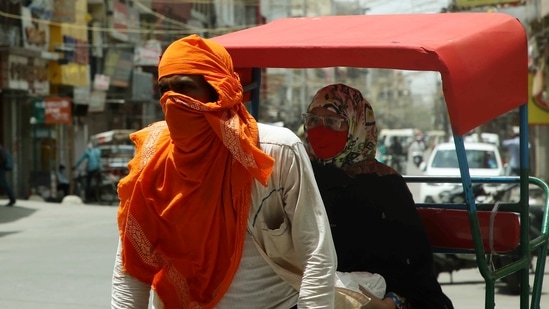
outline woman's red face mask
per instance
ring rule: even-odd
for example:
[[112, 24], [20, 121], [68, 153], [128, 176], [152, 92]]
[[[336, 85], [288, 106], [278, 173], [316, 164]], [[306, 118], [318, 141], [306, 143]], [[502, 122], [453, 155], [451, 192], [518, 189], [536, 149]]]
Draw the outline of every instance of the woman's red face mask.
[[312, 149], [317, 157], [324, 160], [330, 159], [336, 156], [344, 150], [347, 142], [348, 128], [348, 123], [346, 119], [329, 110], [322, 108], [315, 108], [313, 113], [303, 114], [304, 126], [307, 131], [307, 138]]
[[321, 159], [325, 160], [330, 159], [336, 156], [344, 150], [347, 140], [347, 131], [335, 131], [324, 126], [319, 126], [314, 128], [307, 131], [308, 140], [316, 156]]

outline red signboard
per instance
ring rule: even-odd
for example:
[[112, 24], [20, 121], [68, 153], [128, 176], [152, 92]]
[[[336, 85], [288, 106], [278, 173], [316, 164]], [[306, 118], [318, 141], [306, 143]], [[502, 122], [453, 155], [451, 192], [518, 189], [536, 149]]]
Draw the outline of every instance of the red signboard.
[[70, 98], [58, 97], [48, 97], [44, 99], [45, 103], [45, 124], [55, 124], [70, 123], [71, 119], [71, 103]]

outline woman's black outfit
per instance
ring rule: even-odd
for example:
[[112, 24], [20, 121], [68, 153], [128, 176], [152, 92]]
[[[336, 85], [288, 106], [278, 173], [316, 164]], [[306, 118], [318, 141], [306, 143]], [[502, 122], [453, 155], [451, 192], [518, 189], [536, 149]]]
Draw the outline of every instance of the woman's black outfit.
[[352, 179], [340, 169], [330, 166], [324, 166], [313, 162], [315, 175], [329, 218], [338, 258], [338, 272], [364, 271], [380, 274], [385, 278], [388, 292], [394, 292], [406, 298], [413, 309], [453, 309], [451, 301], [443, 292], [433, 272], [433, 256], [430, 244], [418, 213], [411, 193], [403, 178], [397, 174], [381, 176], [374, 174], [361, 174]]

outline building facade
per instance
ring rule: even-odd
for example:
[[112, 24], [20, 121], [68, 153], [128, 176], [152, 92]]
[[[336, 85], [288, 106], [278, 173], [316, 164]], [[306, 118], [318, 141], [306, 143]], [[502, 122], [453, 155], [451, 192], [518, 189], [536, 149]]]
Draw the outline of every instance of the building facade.
[[136, 130], [162, 118], [162, 112], [157, 103], [156, 82], [156, 65], [163, 49], [174, 40], [192, 33], [208, 37], [255, 25], [258, 13], [258, 1], [221, 1], [185, 3], [150, 0], [7, 0], [0, 3], [0, 77], [0, 118], [2, 122], [0, 142], [13, 153], [15, 167], [8, 180], [14, 189], [18, 198], [25, 198], [35, 194], [47, 199], [57, 196], [54, 174], [60, 164], [71, 167], [84, 150], [91, 136], [101, 132], [118, 129]]

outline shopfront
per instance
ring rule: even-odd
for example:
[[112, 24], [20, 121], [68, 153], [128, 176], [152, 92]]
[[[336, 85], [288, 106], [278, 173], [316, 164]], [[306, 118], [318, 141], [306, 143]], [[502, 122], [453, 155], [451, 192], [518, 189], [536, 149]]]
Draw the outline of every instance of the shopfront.
[[10, 47], [2, 49], [0, 56], [0, 87], [1, 91], [0, 98], [0, 112], [2, 123], [2, 131], [0, 136], [2, 144], [11, 151], [14, 158], [14, 170], [8, 174], [8, 181], [13, 188], [18, 198], [27, 197], [31, 192], [31, 184], [32, 174], [39, 168], [38, 163], [34, 161], [33, 149], [42, 148], [45, 141], [36, 138], [44, 133], [33, 123], [34, 103], [37, 98], [45, 98], [50, 96], [50, 85], [48, 79], [48, 70], [51, 54], [24, 48]]

